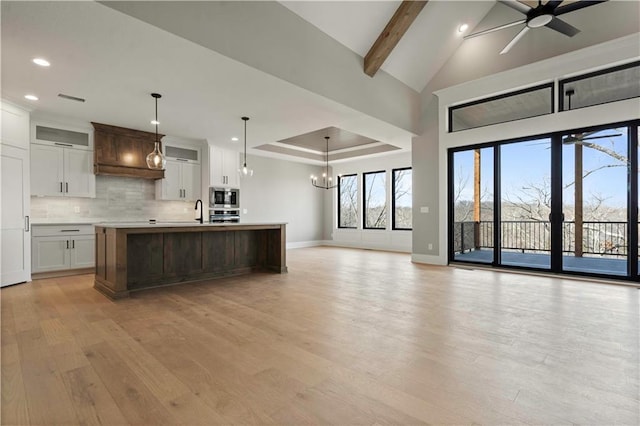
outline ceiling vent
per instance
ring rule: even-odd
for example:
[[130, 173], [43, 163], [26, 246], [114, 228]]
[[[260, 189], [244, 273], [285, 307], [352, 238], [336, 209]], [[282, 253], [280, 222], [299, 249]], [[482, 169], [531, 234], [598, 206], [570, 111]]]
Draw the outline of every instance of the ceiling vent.
[[82, 98], [64, 94], [60, 93], [59, 95], [58, 93], [58, 97], [65, 99], [66, 99], [79, 102], [85, 102], [86, 100]]

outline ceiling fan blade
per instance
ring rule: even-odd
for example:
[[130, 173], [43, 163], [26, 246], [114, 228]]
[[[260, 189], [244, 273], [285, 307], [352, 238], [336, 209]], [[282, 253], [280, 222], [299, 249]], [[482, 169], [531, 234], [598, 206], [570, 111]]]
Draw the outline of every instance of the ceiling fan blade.
[[580, 143], [587, 140], [596, 139], [615, 137], [621, 136], [623, 134], [620, 133], [616, 134], [602, 135], [598, 136], [584, 137], [568, 136], [563, 139], [563, 144], [576, 143]]
[[529, 27], [525, 26], [509, 43], [500, 53], [501, 55], [504, 54], [508, 53], [511, 48], [528, 32], [529, 28]]
[[562, 20], [558, 18], [554, 17], [550, 22], [546, 24], [546, 27], [550, 28], [563, 34], [567, 36], [572, 37], [579, 33], [581, 31], [576, 28]]
[[533, 9], [529, 6], [516, 0], [498, 0], [498, 2], [503, 4], [524, 14], [526, 14]]
[[563, 1], [564, 0], [551, 0], [546, 3], [546, 6], [553, 10], [557, 8]]
[[557, 7], [554, 11], [554, 15], [557, 16], [568, 13], [587, 7], [595, 5], [601, 3], [608, 1], [606, 0], [583, 0], [577, 1], [572, 3]]
[[471, 34], [464, 36], [463, 39], [467, 39], [497, 31], [514, 26], [526, 23], [526, 19], [522, 19], [517, 21], [507, 24], [481, 31]]

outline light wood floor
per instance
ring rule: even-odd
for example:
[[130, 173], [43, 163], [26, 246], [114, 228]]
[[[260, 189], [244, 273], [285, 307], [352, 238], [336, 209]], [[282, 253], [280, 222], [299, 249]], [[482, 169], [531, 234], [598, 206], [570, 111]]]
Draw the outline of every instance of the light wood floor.
[[146, 424], [416, 424], [420, 423], [493, 424], [640, 424], [639, 382], [640, 292], [634, 288], [541, 277], [411, 264], [409, 255], [335, 248], [313, 248], [288, 251], [289, 275], [261, 274], [139, 292], [129, 299], [111, 302], [92, 288], [92, 275], [45, 279], [0, 290], [2, 314], [2, 424]]

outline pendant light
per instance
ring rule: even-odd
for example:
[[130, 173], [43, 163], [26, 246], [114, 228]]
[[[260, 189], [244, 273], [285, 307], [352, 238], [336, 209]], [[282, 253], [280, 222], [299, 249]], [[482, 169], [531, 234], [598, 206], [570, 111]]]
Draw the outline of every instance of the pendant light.
[[246, 145], [247, 138], [246, 134], [247, 122], [249, 119], [249, 117], [241, 117], [244, 122], [244, 156], [243, 167], [239, 170], [241, 178], [242, 177], [249, 177], [253, 176], [253, 170], [247, 168], [246, 156], [247, 148], [247, 143]]
[[322, 175], [322, 183], [318, 185], [318, 177], [311, 175], [311, 182], [314, 187], [322, 189], [331, 189], [337, 187], [337, 182], [334, 183], [331, 176], [329, 174], [329, 145], [328, 145], [330, 137], [325, 135], [326, 144], [325, 163], [325, 170]]
[[157, 93], [152, 93], [151, 95], [155, 100], [155, 141], [154, 150], [146, 156], [146, 162], [149, 169], [158, 170], [164, 170], [166, 163], [166, 159], [160, 148], [160, 142], [158, 136], [158, 111], [157, 107], [158, 99], [162, 96]]

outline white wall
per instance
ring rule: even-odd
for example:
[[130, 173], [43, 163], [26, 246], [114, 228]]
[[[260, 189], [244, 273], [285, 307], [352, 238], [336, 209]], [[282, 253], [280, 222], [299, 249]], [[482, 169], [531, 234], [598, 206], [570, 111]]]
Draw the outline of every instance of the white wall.
[[[387, 219], [388, 229], [382, 230], [362, 229], [361, 222], [358, 229], [338, 229], [337, 224], [337, 189], [331, 190], [328, 196], [328, 204], [330, 208], [325, 218], [325, 229], [331, 231], [327, 236], [327, 244], [331, 245], [407, 252], [411, 252], [412, 240], [412, 231], [402, 230], [391, 230], [391, 170], [398, 168], [411, 167], [411, 153], [402, 153], [398, 154], [389, 154], [353, 161], [332, 163], [332, 172], [333, 176], [351, 174], [357, 174], [359, 183], [358, 206], [358, 214], [362, 223], [362, 173], [387, 170], [387, 197], [388, 215]], [[415, 205], [414, 207], [414, 221], [415, 219]]]
[[318, 175], [320, 171], [319, 167], [311, 165], [250, 155], [247, 155], [247, 166], [255, 171], [251, 178], [242, 178], [240, 183], [241, 215], [241, 222], [287, 222], [287, 239], [288, 247], [300, 247], [308, 245], [317, 245], [323, 240], [324, 192], [313, 187], [310, 183], [310, 174]]

